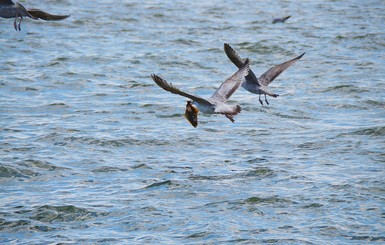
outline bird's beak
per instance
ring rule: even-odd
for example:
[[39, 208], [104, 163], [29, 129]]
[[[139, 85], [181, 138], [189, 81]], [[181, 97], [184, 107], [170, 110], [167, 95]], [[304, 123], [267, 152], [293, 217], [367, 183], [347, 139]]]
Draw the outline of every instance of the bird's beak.
[[191, 102], [187, 102], [186, 107], [185, 114], [184, 114], [186, 119], [188, 120], [193, 127], [197, 127], [198, 123], [198, 117], [199, 109], [192, 104]]

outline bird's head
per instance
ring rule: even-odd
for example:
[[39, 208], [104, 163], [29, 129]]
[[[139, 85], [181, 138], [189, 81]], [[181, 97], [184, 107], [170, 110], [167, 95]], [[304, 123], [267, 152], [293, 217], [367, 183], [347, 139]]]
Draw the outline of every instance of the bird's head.
[[193, 127], [197, 127], [198, 123], [198, 117], [199, 109], [194, 105], [193, 105], [192, 101], [187, 101], [185, 113], [185, 117], [190, 123]]

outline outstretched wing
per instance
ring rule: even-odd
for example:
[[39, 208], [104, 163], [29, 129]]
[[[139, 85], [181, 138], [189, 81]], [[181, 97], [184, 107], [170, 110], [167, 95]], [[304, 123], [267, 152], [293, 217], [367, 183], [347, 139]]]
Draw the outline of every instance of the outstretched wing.
[[[224, 50], [229, 59], [239, 68], [241, 68], [245, 62], [241, 58], [239, 55], [229, 44], [225, 43], [224, 46]], [[249, 69], [249, 73], [248, 74], [245, 78], [246, 79], [246, 83], [260, 85], [257, 78], [251, 69]]]
[[247, 58], [246, 60], [241, 68], [235, 73], [230, 77], [224, 81], [211, 97], [211, 99], [222, 102], [226, 102], [231, 96], [239, 87], [243, 80], [245, 76], [247, 76], [249, 72], [249, 61]]
[[151, 76], [155, 83], [160, 87], [167, 91], [171, 92], [171, 93], [180, 95], [188, 98], [199, 103], [199, 104], [211, 106], [213, 105], [208, 101], [202, 98], [187, 93], [182, 91], [175, 87], [170, 83], [169, 83], [160, 77], [154, 74], [151, 75]]
[[32, 17], [38, 19], [36, 18], [42, 19], [48, 21], [56, 21], [65, 19], [69, 17], [71, 15], [54, 15], [43, 11], [38, 9], [28, 9], [28, 12]]
[[285, 62], [272, 67], [258, 78], [259, 83], [265, 86], [267, 86], [276, 78], [283, 72], [301, 58], [306, 53], [304, 53], [295, 58]]
[[14, 5], [14, 2], [11, 0], [0, 0], [0, 5]]

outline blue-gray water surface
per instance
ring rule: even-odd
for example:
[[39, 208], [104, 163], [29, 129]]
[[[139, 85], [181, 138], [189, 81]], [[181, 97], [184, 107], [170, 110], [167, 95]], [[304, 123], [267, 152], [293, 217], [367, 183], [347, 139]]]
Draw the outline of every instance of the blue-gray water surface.
[[[311, 1], [231, 1], [227, 0], [197, 1], [180, 0], [174, 1], [106, 1], [44, 0], [21, 2], [28, 7], [34, 7], [58, 14], [71, 14], [70, 18], [57, 22], [37, 21], [25, 18], [18, 33], [13, 29], [13, 19], [0, 19], [0, 243], [31, 244], [151, 243], [156, 244], [247, 243], [304, 244], [360, 244], [385, 242], [385, 7], [383, 0]], [[223, 52], [223, 43], [228, 43], [244, 57], [250, 57], [252, 70], [259, 76], [272, 66], [306, 52], [304, 57], [278, 77], [269, 87], [280, 97], [269, 99], [270, 105], [259, 105], [258, 96], [240, 88], [228, 103], [242, 105], [242, 111], [232, 123], [222, 115], [199, 115], [199, 125], [194, 129], [184, 118], [185, 98], [164, 91], [151, 80], [150, 74], [155, 73], [182, 89], [208, 98], [221, 83], [237, 70]], [[286, 23], [272, 24], [272, 18], [292, 15]]]

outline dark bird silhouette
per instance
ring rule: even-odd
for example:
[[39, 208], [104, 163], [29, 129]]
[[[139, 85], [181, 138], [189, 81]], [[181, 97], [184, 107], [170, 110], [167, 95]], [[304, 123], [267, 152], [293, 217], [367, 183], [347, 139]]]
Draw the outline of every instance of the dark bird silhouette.
[[291, 17], [292, 16], [285, 16], [287, 17], [278, 18], [274, 18], [272, 22], [273, 24], [278, 23], [283, 23]]
[[[23, 17], [28, 17], [36, 20], [40, 19], [48, 21], [53, 21], [62, 20], [69, 17], [71, 15], [55, 15], [45, 12], [41, 10], [32, 8], [30, 9], [25, 8], [24, 6], [19, 3], [15, 3], [11, 0], [0, 0], [0, 17], [5, 18], [15, 18], [14, 23], [14, 27], [16, 31], [20, 31], [22, 27], [20, 27]], [[19, 23], [16, 22], [19, 17], [20, 19]]]

